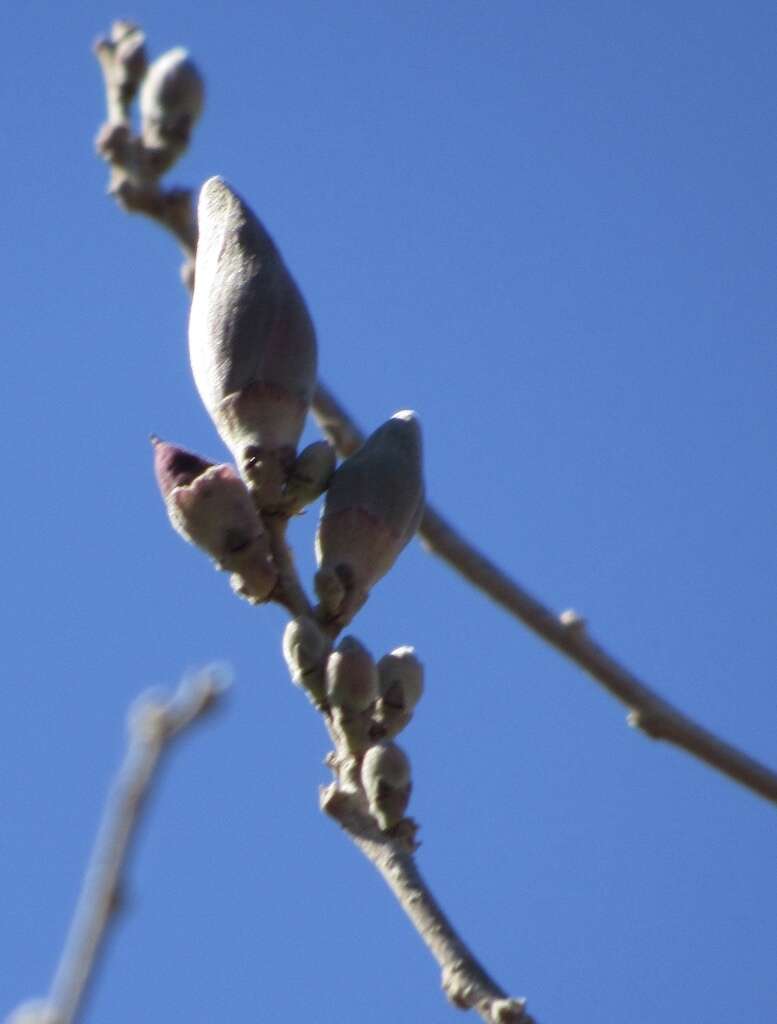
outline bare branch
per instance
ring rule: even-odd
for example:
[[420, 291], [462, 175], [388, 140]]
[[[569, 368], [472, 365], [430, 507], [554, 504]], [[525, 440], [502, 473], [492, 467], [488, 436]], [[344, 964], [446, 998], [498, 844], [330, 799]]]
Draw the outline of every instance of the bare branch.
[[223, 692], [224, 682], [219, 674], [211, 670], [184, 681], [170, 699], [165, 701], [153, 694], [142, 696], [131, 709], [128, 724], [129, 738], [126, 752], [108, 797], [65, 944], [46, 1000], [37, 1004], [25, 1004], [8, 1019], [16, 1024], [26, 1021], [30, 1024], [72, 1024], [77, 1018], [111, 925], [121, 905], [122, 886], [128, 860], [147, 802], [157, 778], [161, 759], [169, 749], [174, 738], [182, 734], [216, 704]]
[[535, 1024], [526, 1011], [524, 999], [510, 998], [486, 972], [457, 933], [428, 887], [417, 866], [413, 855], [415, 827], [409, 819], [403, 819], [390, 835], [377, 829], [373, 818], [364, 810], [358, 793], [348, 793], [334, 784], [321, 792], [321, 808], [337, 821], [362, 853], [381, 875], [423, 941], [440, 966], [443, 990], [450, 1001], [460, 1009], [473, 1009], [488, 1024]]

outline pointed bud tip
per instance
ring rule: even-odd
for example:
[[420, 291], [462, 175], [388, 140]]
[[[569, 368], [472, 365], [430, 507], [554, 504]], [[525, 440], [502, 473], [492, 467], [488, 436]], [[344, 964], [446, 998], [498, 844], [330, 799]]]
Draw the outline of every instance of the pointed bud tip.
[[195, 479], [213, 465], [210, 461], [168, 442], [163, 441], [152, 434], [154, 468], [158, 485], [165, 498], [175, 487], [188, 485]]

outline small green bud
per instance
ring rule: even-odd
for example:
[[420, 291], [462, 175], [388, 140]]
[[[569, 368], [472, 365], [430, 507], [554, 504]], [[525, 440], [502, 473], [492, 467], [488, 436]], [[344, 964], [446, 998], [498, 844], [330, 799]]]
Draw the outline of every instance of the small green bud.
[[371, 813], [376, 820], [381, 830], [385, 831], [395, 826], [403, 817], [408, 805], [412, 788], [410, 763], [406, 755], [395, 743], [380, 743], [369, 748], [363, 758], [361, 769], [361, 778]]

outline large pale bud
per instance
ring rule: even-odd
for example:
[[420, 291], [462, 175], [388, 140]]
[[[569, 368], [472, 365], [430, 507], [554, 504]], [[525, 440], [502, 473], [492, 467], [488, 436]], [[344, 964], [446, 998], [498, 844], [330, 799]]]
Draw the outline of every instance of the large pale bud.
[[185, 49], [175, 48], [163, 54], [151, 64], [141, 85], [140, 99], [141, 130], [143, 142], [150, 154], [155, 170], [160, 173], [169, 168], [188, 145], [192, 130], [202, 111], [204, 100], [204, 84], [200, 73]]
[[363, 758], [361, 769], [361, 778], [371, 813], [377, 822], [381, 830], [385, 831], [395, 826], [403, 818], [409, 802], [412, 787], [410, 762], [405, 754], [395, 743], [381, 743], [369, 748]]
[[208, 553], [219, 568], [235, 574], [233, 581], [236, 590], [254, 603], [267, 600], [277, 581], [277, 575], [269, 555], [269, 546], [260, 519], [245, 485], [231, 466], [213, 464], [181, 448], [154, 438], [154, 459], [157, 482], [173, 526], [183, 538]]
[[315, 705], [319, 707], [324, 703], [326, 689], [325, 674], [326, 656], [330, 647], [330, 641], [312, 619], [302, 616], [291, 620], [287, 625], [283, 637], [283, 654], [293, 682], [305, 690]]
[[194, 378], [202, 400], [261, 508], [281, 504], [284, 488], [316, 384], [316, 344], [313, 326], [303, 299], [271, 237], [241, 198], [220, 178], [210, 178], [201, 189], [198, 208], [199, 236], [189, 328], [190, 355]]
[[423, 666], [411, 646], [403, 646], [382, 657], [378, 663], [379, 687], [380, 698], [377, 702], [374, 718], [376, 735], [391, 739], [407, 726], [412, 718], [413, 711], [423, 692]]
[[368, 747], [372, 741], [370, 733], [373, 707], [378, 695], [378, 674], [376, 665], [370, 653], [356, 638], [349, 636], [343, 638], [336, 649], [329, 657], [326, 664], [326, 694], [332, 713], [335, 727], [344, 746], [352, 753], [358, 753]]
[[373, 433], [359, 450], [343, 462], [334, 475], [328, 489], [316, 537], [316, 555], [320, 566], [315, 582], [324, 618], [334, 620], [341, 626], [347, 624], [364, 603], [371, 587], [386, 574], [418, 528], [424, 509], [421, 431], [415, 412], [403, 411], [397, 413]]

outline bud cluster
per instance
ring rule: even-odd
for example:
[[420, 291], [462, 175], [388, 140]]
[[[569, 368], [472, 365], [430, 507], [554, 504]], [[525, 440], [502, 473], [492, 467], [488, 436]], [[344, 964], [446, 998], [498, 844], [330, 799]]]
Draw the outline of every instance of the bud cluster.
[[353, 636], [343, 637], [333, 651], [324, 633], [311, 619], [300, 617], [288, 623], [283, 640], [283, 652], [293, 681], [305, 689], [315, 704], [327, 715], [339, 754], [339, 762], [354, 770], [370, 814], [382, 831], [390, 830], [403, 819], [411, 794], [411, 771], [407, 756], [392, 740], [408, 725], [423, 691], [423, 667], [412, 647], [399, 647], [375, 662], [367, 648]]
[[[421, 431], [414, 412], [400, 411], [377, 429], [354, 454], [337, 466], [333, 448], [322, 440], [297, 451], [316, 385], [317, 351], [315, 331], [303, 298], [271, 236], [242, 198], [216, 176], [203, 185], [198, 204], [199, 236], [189, 328], [190, 357], [194, 380], [203, 403], [235, 464], [218, 464], [154, 438], [156, 476], [172, 525], [183, 538], [204, 550], [219, 568], [231, 573], [234, 590], [254, 603], [275, 599], [294, 611], [283, 637], [283, 651], [292, 679], [326, 717], [337, 748], [335, 760], [348, 768], [340, 776], [382, 831], [393, 829], [403, 818], [411, 791], [410, 762], [393, 740], [409, 723], [423, 688], [423, 669], [412, 648], [400, 646], [377, 662], [354, 636], [346, 636], [333, 648], [336, 637], [363, 606], [372, 587], [388, 572], [417, 529], [424, 510]], [[183, 132], [180, 109], [191, 96], [183, 52], [173, 51], [150, 68], [141, 93], [144, 139], [149, 146], [163, 145]], [[285, 545], [285, 523], [324, 493], [315, 542], [317, 564], [314, 585], [320, 603], [313, 609], [299, 584]]]
[[[98, 40], [95, 49], [104, 73], [108, 98], [108, 121], [98, 137], [98, 150], [117, 167], [121, 167], [136, 183], [154, 181], [173, 165], [188, 146], [194, 126], [201, 115], [204, 104], [204, 85], [202, 76], [185, 49], [178, 47], [164, 53], [149, 65], [146, 57], [143, 32], [129, 22], [119, 21], [113, 25], [110, 37]], [[140, 134], [132, 135], [130, 121], [131, 105], [139, 92]]]

